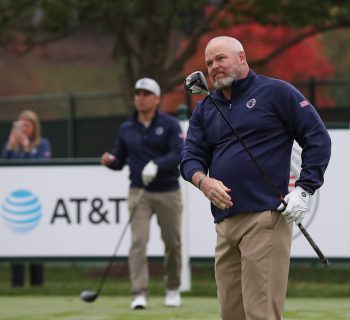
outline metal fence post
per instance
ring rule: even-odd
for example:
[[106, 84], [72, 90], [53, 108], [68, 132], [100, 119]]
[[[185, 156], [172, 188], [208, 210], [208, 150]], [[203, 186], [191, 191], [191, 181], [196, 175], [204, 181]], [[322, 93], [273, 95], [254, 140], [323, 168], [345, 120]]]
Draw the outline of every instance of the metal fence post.
[[69, 93], [68, 97], [69, 105], [68, 129], [67, 140], [67, 148], [68, 156], [71, 157], [75, 157], [76, 155], [76, 130], [75, 126], [76, 112], [76, 97], [74, 93]]
[[309, 81], [309, 96], [310, 101], [313, 106], [316, 106], [316, 79], [313, 77], [311, 77]]
[[[180, 181], [181, 188], [181, 192], [183, 204], [183, 210], [181, 220], [181, 235], [182, 249], [181, 247], [182, 255], [181, 282], [180, 290], [183, 292], [191, 290], [192, 283], [191, 282], [191, 273], [190, 256], [189, 233], [189, 224], [190, 226], [189, 217], [189, 206], [188, 202], [189, 192], [189, 184], [182, 179]], [[185, 104], [180, 104], [178, 108], [178, 119], [183, 132], [184, 136], [186, 136], [189, 124], [188, 117], [188, 106]]]

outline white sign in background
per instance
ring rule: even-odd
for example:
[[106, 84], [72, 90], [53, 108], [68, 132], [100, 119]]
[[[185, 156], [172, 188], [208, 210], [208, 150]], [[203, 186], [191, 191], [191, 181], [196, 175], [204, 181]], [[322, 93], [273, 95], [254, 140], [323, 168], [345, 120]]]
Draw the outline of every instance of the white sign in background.
[[[0, 257], [108, 257], [112, 255], [121, 233], [128, 221], [128, 214], [126, 201], [129, 183], [127, 169], [115, 172], [100, 166], [56, 166], [0, 167]], [[350, 180], [350, 130], [330, 130], [332, 141], [332, 158], [325, 176], [325, 184], [315, 197], [312, 211], [304, 221], [308, 231], [316, 243], [327, 257], [350, 257], [350, 235], [348, 231], [350, 226], [350, 217], [347, 201], [349, 194], [348, 184]], [[215, 245], [215, 230], [208, 200], [194, 186], [182, 181], [186, 195], [184, 212], [187, 216], [187, 233], [188, 252], [191, 257], [213, 257]], [[38, 225], [28, 232], [19, 234], [9, 227], [4, 218], [5, 199], [15, 190], [28, 190], [36, 196], [42, 207], [42, 216]], [[304, 237], [298, 233], [298, 227], [295, 228], [292, 252], [292, 257], [316, 257], [315, 253]], [[162, 256], [164, 250], [156, 220], [152, 218], [151, 235], [148, 247], [148, 256]], [[117, 255], [127, 257], [130, 243], [129, 229]]]

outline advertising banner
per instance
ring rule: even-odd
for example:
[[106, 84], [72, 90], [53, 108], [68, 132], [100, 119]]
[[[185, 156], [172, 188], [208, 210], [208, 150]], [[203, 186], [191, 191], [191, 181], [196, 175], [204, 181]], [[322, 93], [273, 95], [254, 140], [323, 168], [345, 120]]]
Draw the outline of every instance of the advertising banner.
[[[0, 258], [23, 257], [92, 257], [111, 257], [121, 233], [128, 221], [127, 201], [129, 184], [127, 167], [121, 171], [113, 171], [97, 165], [82, 165], [4, 166], [0, 166]], [[348, 231], [350, 226], [350, 214], [347, 202], [349, 194], [348, 182], [350, 181], [350, 130], [330, 130], [332, 141], [332, 158], [325, 176], [324, 186], [313, 196], [303, 224], [325, 255], [329, 257], [350, 257], [350, 235]], [[214, 257], [215, 230], [209, 202], [198, 189], [181, 179], [184, 202], [185, 227], [187, 251], [191, 257]], [[297, 227], [294, 227], [294, 236], [292, 250], [292, 257], [316, 257], [315, 253]], [[156, 219], [153, 216], [148, 251], [148, 256], [163, 256], [164, 249]], [[300, 148], [295, 147], [291, 161], [290, 189], [294, 188], [294, 184], [300, 172]], [[129, 229], [117, 255], [127, 257], [130, 243]]]

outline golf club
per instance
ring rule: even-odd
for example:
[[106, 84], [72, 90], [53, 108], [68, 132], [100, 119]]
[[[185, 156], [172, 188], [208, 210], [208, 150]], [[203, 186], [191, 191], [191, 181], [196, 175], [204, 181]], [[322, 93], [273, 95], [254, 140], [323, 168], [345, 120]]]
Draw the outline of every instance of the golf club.
[[[192, 94], [204, 94], [208, 95], [218, 111], [232, 131], [235, 136], [239, 141], [253, 162], [273, 191], [278, 197], [281, 203], [286, 207], [287, 205], [283, 197], [276, 188], [268, 175], [267, 175], [240, 136], [236, 130], [232, 125], [229, 120], [212, 97], [208, 89], [207, 83], [203, 73], [200, 71], [196, 71], [187, 76], [184, 82], [184, 88], [187, 93]], [[308, 241], [320, 259], [322, 263], [328, 266], [330, 265], [330, 261], [326, 258], [304, 227], [300, 222], [297, 225], [302, 233]]]
[[141, 189], [136, 198], [135, 204], [132, 208], [131, 210], [129, 219], [122, 232], [120, 236], [116, 246], [113, 254], [106, 269], [105, 270], [99, 284], [97, 291], [89, 290], [85, 290], [80, 293], [80, 297], [83, 301], [88, 302], [92, 302], [96, 300], [100, 294], [104, 283], [109, 273], [115, 258], [118, 250], [123, 239], [127, 229], [131, 222], [135, 212], [137, 206], [144, 193], [144, 189]]

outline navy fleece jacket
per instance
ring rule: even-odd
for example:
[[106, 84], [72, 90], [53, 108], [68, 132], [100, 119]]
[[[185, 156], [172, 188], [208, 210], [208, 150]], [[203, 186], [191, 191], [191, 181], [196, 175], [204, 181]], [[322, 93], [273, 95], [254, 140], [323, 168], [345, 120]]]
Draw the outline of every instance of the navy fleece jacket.
[[[323, 176], [330, 159], [331, 143], [328, 133], [316, 110], [296, 88], [284, 81], [259, 75], [250, 70], [247, 77], [232, 84], [232, 90], [231, 101], [226, 100], [220, 90], [215, 90], [211, 95], [229, 120], [262, 168], [270, 178], [277, 189], [283, 196], [287, 194], [290, 171], [291, 150], [295, 139], [302, 148], [302, 168], [300, 176], [295, 184], [312, 193], [323, 184]], [[184, 179], [191, 181], [194, 173], [198, 171], [209, 172], [210, 176], [222, 181], [231, 191], [233, 207], [223, 210], [212, 205], [211, 209], [216, 224], [226, 217], [245, 212], [257, 212], [276, 209], [280, 203], [279, 199], [265, 180], [241, 144], [216, 108], [209, 96], [202, 101], [198, 103], [191, 117], [184, 148], [181, 159], [180, 172]]]
[[[116, 142], [112, 153], [117, 158], [109, 167], [115, 170], [119, 170], [123, 168], [126, 163], [130, 168], [130, 187], [135, 187], [144, 188], [149, 191], [158, 192], [162, 192], [171, 191], [179, 189], [179, 172], [178, 168], [180, 161], [180, 157], [183, 146], [183, 136], [181, 128], [176, 118], [161, 112], [157, 111], [149, 127], [146, 127], [137, 120], [137, 112], [121, 125], [117, 135]], [[146, 187], [143, 186], [141, 173], [144, 167], [152, 159], [158, 166], [158, 171], [155, 179]]]

